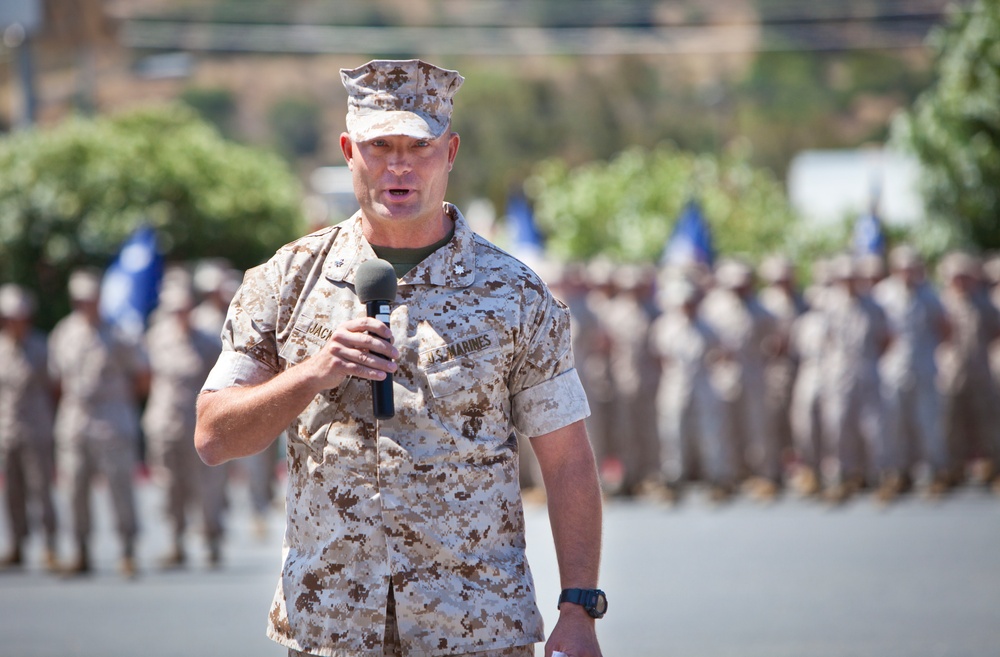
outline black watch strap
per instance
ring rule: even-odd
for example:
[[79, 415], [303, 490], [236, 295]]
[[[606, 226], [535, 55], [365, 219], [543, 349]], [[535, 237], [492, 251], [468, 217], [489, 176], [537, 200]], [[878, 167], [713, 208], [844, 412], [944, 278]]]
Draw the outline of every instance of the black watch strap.
[[559, 599], [559, 605], [566, 602], [582, 606], [592, 618], [598, 619], [603, 617], [607, 610], [607, 598], [605, 593], [599, 589], [586, 589], [572, 588], [562, 590]]

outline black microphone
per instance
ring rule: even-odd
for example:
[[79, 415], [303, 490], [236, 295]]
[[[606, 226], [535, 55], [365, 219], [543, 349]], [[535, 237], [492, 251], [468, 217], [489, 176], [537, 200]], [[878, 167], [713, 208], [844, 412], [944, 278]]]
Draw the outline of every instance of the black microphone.
[[[376, 318], [383, 322], [386, 326], [390, 326], [391, 303], [396, 299], [397, 285], [397, 278], [392, 265], [383, 259], [373, 259], [363, 263], [358, 267], [355, 278], [355, 286], [358, 297], [366, 306], [367, 316]], [[374, 417], [380, 419], [388, 419], [394, 416], [393, 382], [391, 373], [386, 373], [384, 380], [371, 380]], [[384, 358], [381, 354], [373, 354]]]

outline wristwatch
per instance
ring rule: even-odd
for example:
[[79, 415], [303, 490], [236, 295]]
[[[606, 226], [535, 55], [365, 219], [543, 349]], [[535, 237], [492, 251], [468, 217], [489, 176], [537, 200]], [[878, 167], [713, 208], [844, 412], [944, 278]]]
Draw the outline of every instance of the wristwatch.
[[601, 589], [582, 589], [572, 588], [562, 590], [559, 599], [559, 605], [566, 602], [582, 606], [592, 618], [599, 619], [604, 617], [608, 606], [606, 594]]

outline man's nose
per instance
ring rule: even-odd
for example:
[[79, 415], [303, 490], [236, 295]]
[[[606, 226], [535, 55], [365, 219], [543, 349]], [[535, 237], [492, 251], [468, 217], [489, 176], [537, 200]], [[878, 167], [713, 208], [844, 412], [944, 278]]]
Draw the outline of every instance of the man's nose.
[[389, 171], [396, 175], [401, 175], [409, 172], [412, 168], [412, 161], [405, 149], [393, 149], [389, 155], [387, 164]]

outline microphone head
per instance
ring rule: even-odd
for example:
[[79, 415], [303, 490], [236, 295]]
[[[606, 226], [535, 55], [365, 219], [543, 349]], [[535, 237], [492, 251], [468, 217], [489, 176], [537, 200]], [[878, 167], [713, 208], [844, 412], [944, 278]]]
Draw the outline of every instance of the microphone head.
[[396, 299], [397, 285], [397, 278], [392, 265], [387, 261], [380, 259], [372, 259], [361, 264], [356, 271], [355, 280], [355, 286], [357, 294], [362, 303], [366, 303], [370, 301], [392, 301]]

